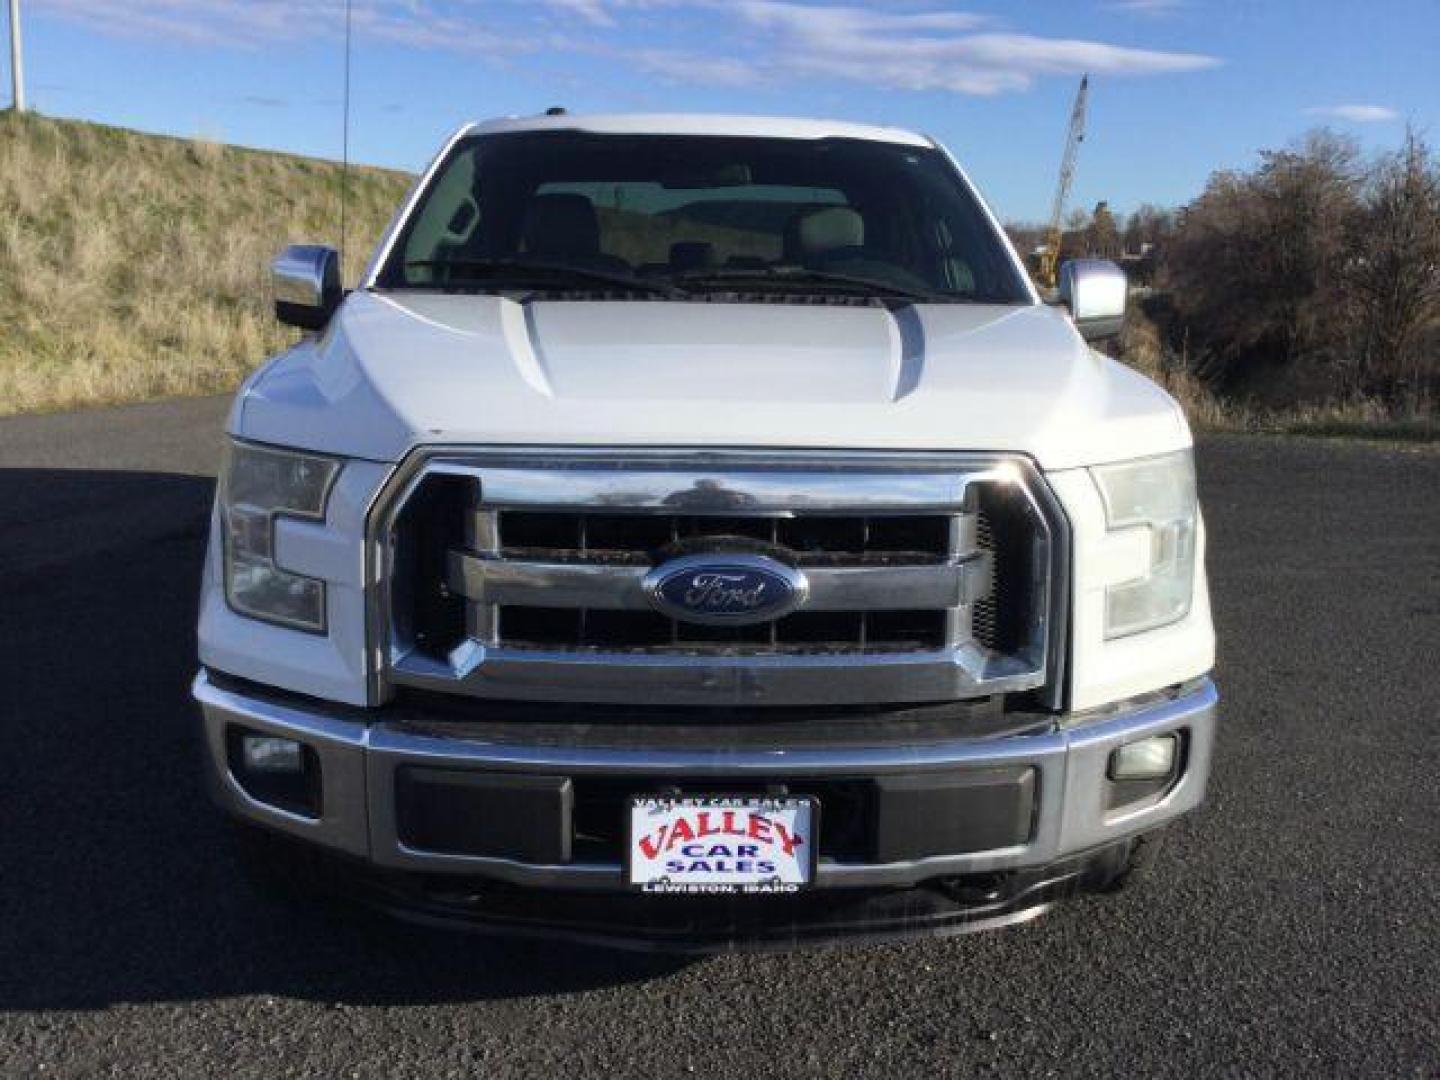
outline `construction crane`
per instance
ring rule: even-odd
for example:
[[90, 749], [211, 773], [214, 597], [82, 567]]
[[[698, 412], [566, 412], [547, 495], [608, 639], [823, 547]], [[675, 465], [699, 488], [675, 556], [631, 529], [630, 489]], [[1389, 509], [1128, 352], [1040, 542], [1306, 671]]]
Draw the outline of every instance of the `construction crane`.
[[1039, 275], [1042, 286], [1053, 289], [1056, 285], [1061, 245], [1063, 240], [1062, 219], [1074, 177], [1080, 143], [1084, 140], [1088, 92], [1088, 74], [1083, 76], [1074, 102], [1044, 249], [1039, 260]]

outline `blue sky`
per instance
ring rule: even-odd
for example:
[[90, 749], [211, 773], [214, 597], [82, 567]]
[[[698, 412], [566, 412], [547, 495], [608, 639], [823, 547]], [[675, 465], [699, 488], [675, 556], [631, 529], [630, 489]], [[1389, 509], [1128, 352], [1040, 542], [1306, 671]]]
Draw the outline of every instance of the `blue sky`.
[[[620, 0], [355, 0], [353, 158], [418, 170], [450, 129], [465, 119], [533, 112], [558, 103], [577, 111], [723, 111], [829, 116], [917, 127], [950, 145], [1004, 218], [1036, 220], [1048, 211], [1070, 106], [1081, 71], [1093, 73], [1090, 126], [1071, 203], [1088, 207], [1102, 197], [1124, 211], [1144, 201], [1178, 205], [1199, 192], [1212, 169], [1250, 165], [1257, 150], [1282, 145], [1325, 123], [1378, 150], [1396, 145], [1407, 121], [1440, 142], [1440, 0], [1083, 0], [956, 4], [916, 0]], [[340, 156], [343, 0], [22, 0], [30, 103], [44, 113], [330, 157]], [[0, 62], [8, 96], [8, 51]]]

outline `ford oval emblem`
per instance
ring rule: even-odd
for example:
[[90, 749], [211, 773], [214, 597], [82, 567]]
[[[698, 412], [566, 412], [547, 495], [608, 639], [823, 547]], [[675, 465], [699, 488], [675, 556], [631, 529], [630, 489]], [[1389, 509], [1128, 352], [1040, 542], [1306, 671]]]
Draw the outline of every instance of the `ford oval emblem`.
[[655, 567], [644, 579], [644, 588], [652, 606], [665, 615], [685, 622], [713, 625], [745, 625], [776, 620], [802, 606], [808, 594], [809, 585], [802, 572], [766, 556], [716, 553], [678, 557]]

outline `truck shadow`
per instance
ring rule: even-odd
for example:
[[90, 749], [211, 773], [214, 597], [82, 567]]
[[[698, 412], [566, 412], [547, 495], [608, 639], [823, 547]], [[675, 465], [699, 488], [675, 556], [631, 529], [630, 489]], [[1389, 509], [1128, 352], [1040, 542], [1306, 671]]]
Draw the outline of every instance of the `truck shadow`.
[[683, 961], [576, 947], [423, 930], [342, 905], [281, 899], [261, 886], [236, 859], [227, 823], [209, 804], [200, 779], [198, 729], [187, 689], [195, 667], [194, 621], [213, 480], [166, 474], [0, 468], [0, 729], [7, 765], [0, 789], [0, 1010], [89, 1009], [120, 1003], [179, 1001], [254, 994], [298, 997], [347, 1004], [435, 1003], [569, 993], [657, 978], [679, 969]]

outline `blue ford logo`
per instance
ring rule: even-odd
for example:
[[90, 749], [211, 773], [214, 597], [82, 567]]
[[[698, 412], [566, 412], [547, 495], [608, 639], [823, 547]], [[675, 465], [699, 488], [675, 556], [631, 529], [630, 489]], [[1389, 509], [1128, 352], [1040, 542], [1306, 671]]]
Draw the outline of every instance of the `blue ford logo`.
[[684, 556], [659, 565], [644, 578], [644, 588], [652, 606], [667, 616], [686, 622], [715, 625], [742, 625], [771, 621], [788, 614], [803, 604], [808, 593], [808, 582], [800, 571], [762, 555], [715, 554]]

